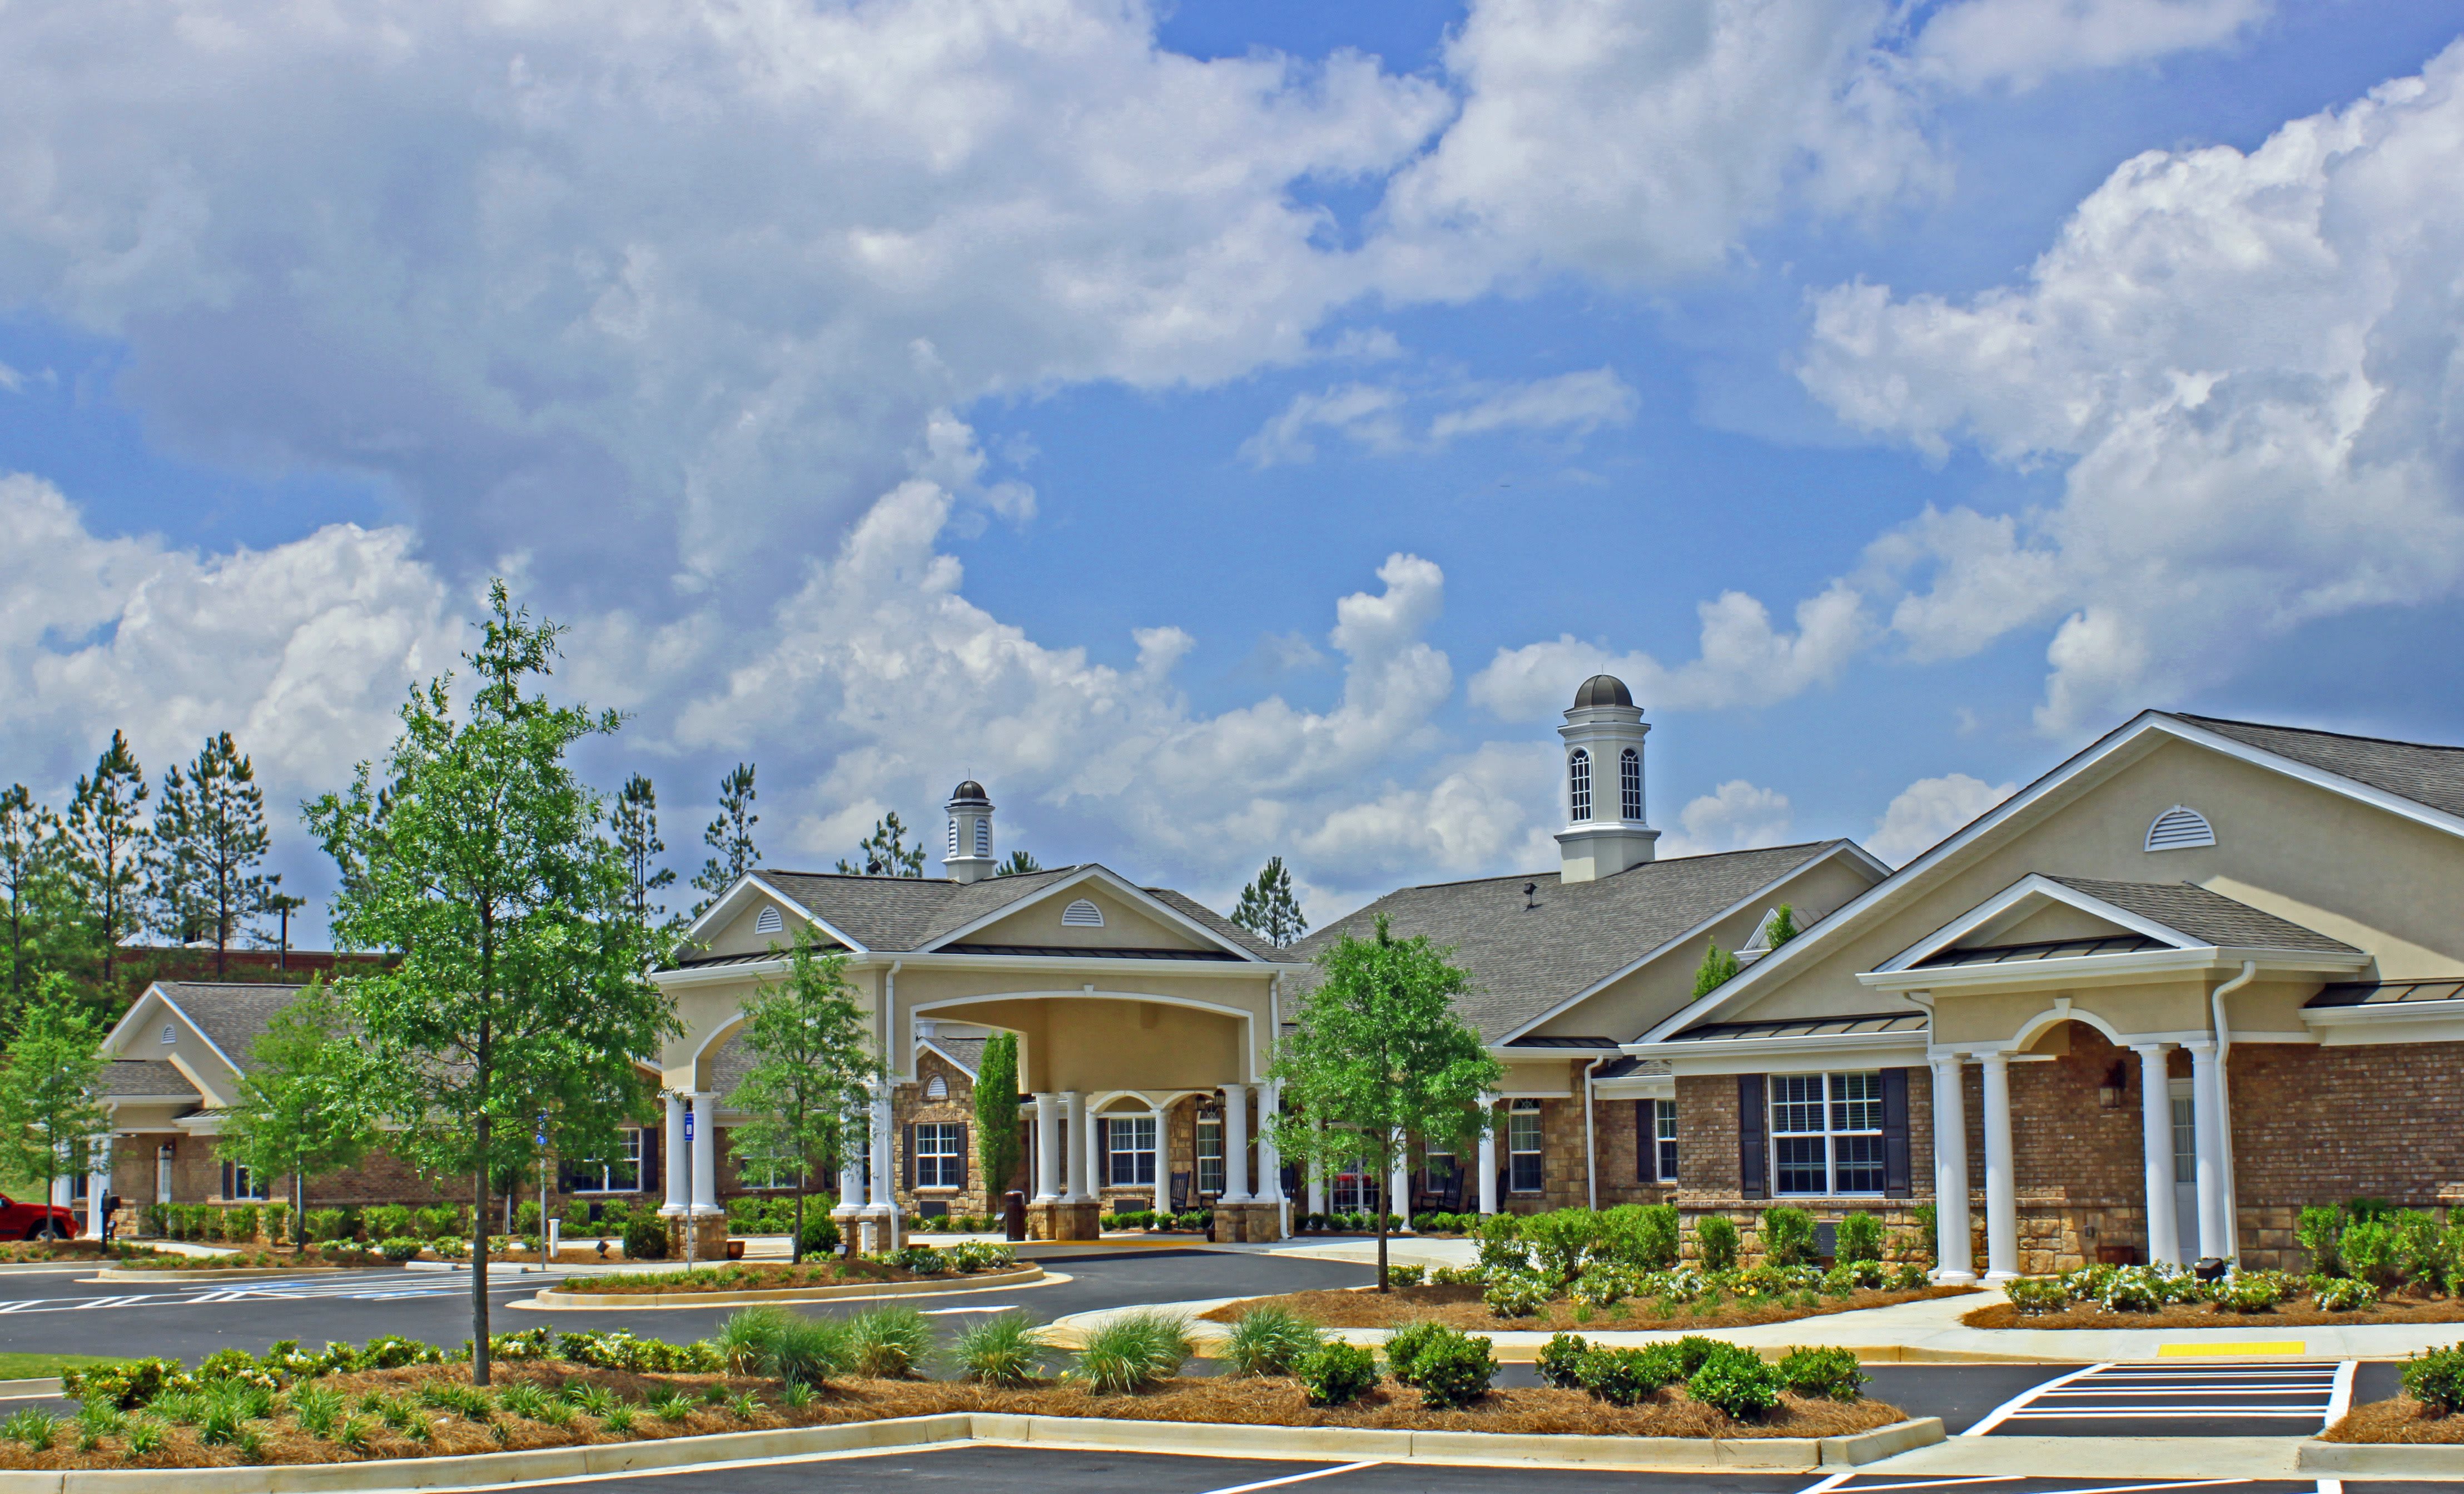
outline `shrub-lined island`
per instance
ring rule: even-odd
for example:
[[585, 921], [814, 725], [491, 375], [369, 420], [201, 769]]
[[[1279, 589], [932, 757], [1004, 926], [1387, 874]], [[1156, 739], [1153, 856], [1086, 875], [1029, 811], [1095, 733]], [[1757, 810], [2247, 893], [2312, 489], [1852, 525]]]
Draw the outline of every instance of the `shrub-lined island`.
[[1267, 1308], [1235, 1323], [1223, 1376], [1182, 1377], [1192, 1348], [1186, 1321], [1152, 1310], [1113, 1319], [1066, 1356], [1023, 1314], [1006, 1313], [971, 1325], [945, 1346], [914, 1308], [892, 1305], [845, 1318], [807, 1318], [769, 1307], [739, 1309], [709, 1339], [678, 1345], [616, 1331], [523, 1330], [491, 1340], [496, 1384], [473, 1386], [468, 1355], [395, 1336], [311, 1351], [286, 1341], [259, 1355], [224, 1349], [192, 1367], [154, 1358], [68, 1373], [63, 1388], [81, 1407], [73, 1417], [29, 1406], [0, 1422], [0, 1467], [57, 1469], [331, 1462], [600, 1443], [963, 1411], [1235, 1424], [1735, 1439], [1850, 1435], [1906, 1419], [1897, 1408], [1864, 1398], [1853, 1357], [1839, 1351], [1799, 1351], [1775, 1366], [1734, 1347], [1695, 1337], [1640, 1351], [1599, 1351], [1568, 1334], [1551, 1344], [1542, 1389], [1497, 1389], [1489, 1341], [1430, 1323], [1397, 1337], [1382, 1355], [1331, 1339], [1307, 1319]]
[[2403, 1366], [2401, 1395], [2360, 1405], [2321, 1435], [2323, 1440], [2338, 1442], [2464, 1443], [2464, 1343], [2415, 1354]]
[[564, 1288], [593, 1295], [649, 1295], [759, 1292], [873, 1284], [945, 1281], [979, 1273], [1014, 1270], [1019, 1263], [1010, 1247], [978, 1241], [962, 1241], [945, 1248], [913, 1242], [891, 1255], [827, 1259], [797, 1264], [731, 1263], [721, 1265], [668, 1271], [625, 1273], [590, 1278], [586, 1284], [568, 1283]]

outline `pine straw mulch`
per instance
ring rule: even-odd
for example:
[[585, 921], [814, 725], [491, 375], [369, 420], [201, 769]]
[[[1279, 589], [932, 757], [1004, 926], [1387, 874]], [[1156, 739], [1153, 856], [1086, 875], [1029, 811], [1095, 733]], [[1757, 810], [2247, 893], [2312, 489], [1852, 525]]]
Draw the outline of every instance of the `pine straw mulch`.
[[2340, 1442], [2406, 1443], [2464, 1443], [2464, 1415], [2434, 1416], [2411, 1396], [2400, 1395], [2393, 1398], [2360, 1404], [2321, 1435], [2321, 1440]]
[[2154, 1311], [2113, 1311], [2092, 1304], [2079, 1304], [2060, 1312], [2025, 1314], [2005, 1301], [1962, 1315], [1962, 1324], [1977, 1329], [2203, 1329], [2338, 1326], [2374, 1324], [2429, 1324], [2464, 1323], [2464, 1299], [2392, 1297], [2370, 1308], [2332, 1311], [2321, 1307], [2307, 1294], [2257, 1312], [2238, 1312], [2211, 1303], [2172, 1304]]
[[[779, 1407], [777, 1381], [714, 1374], [639, 1374], [532, 1362], [496, 1365], [497, 1387], [524, 1379], [549, 1390], [576, 1382], [603, 1385], [637, 1406], [633, 1436], [621, 1438], [579, 1412], [562, 1428], [500, 1413], [485, 1425], [432, 1407], [419, 1410], [433, 1430], [425, 1445], [388, 1429], [375, 1428], [363, 1458], [303, 1433], [286, 1413], [259, 1423], [261, 1463], [318, 1463], [483, 1453], [854, 1422], [950, 1412], [977, 1412], [1256, 1425], [1733, 1439], [1850, 1435], [1906, 1419], [1898, 1408], [1874, 1400], [1840, 1403], [1784, 1395], [1781, 1405], [1759, 1422], [1738, 1422], [1669, 1387], [1636, 1408], [1615, 1408], [1576, 1391], [1500, 1388], [1470, 1408], [1442, 1412], [1423, 1410], [1419, 1392], [1388, 1380], [1349, 1407], [1310, 1408], [1298, 1382], [1287, 1379], [1176, 1378], [1143, 1394], [1102, 1396], [1078, 1386], [1048, 1383], [1014, 1390], [935, 1381], [850, 1380], [833, 1382], [800, 1412]], [[36, 1453], [16, 1442], [0, 1443], [0, 1469], [167, 1468], [241, 1465], [245, 1461], [229, 1445], [204, 1446], [192, 1427], [174, 1426], [155, 1453], [130, 1460], [121, 1437], [105, 1438], [91, 1452], [77, 1452], [74, 1422], [64, 1425], [51, 1449]], [[768, 1405], [749, 1418], [696, 1401], [686, 1420], [677, 1423], [637, 1407], [649, 1391], [670, 1386], [696, 1395], [713, 1383], [759, 1395]], [[467, 1368], [424, 1366], [329, 1377], [318, 1382], [341, 1393], [352, 1406], [367, 1392], [398, 1395], [437, 1378], [468, 1383]]]
[[867, 1260], [822, 1260], [796, 1266], [783, 1263], [758, 1263], [738, 1262], [693, 1266], [692, 1282], [677, 1280], [687, 1269], [678, 1262], [671, 1270], [592, 1279], [585, 1284], [569, 1284], [561, 1289], [593, 1294], [631, 1294], [762, 1291], [922, 1281], [957, 1282], [973, 1276], [1005, 1272], [1018, 1267], [996, 1267], [980, 1273], [940, 1272], [927, 1277], [903, 1267]]
[[1319, 1325], [1333, 1328], [1389, 1329], [1419, 1321], [1433, 1321], [1466, 1330], [1550, 1331], [1690, 1330], [1755, 1326], [1975, 1292], [1970, 1286], [1933, 1286], [1917, 1290], [1859, 1289], [1843, 1300], [1823, 1296], [1810, 1308], [1773, 1298], [1754, 1307], [1732, 1297], [1707, 1312], [1691, 1304], [1665, 1315], [1657, 1301], [1638, 1299], [1586, 1311], [1569, 1301], [1552, 1301], [1539, 1315], [1524, 1318], [1499, 1318], [1484, 1304], [1479, 1285], [1402, 1286], [1383, 1294], [1368, 1289], [1316, 1290], [1243, 1300], [1199, 1314], [1204, 1321], [1229, 1324], [1255, 1307], [1271, 1307], [1287, 1309]]
[[392, 1266], [393, 1263], [380, 1253], [352, 1246], [330, 1245], [313, 1246], [304, 1254], [288, 1246], [237, 1247], [232, 1254], [202, 1256], [148, 1251], [147, 1257], [111, 1263], [127, 1268], [171, 1272], [246, 1269], [298, 1269], [321, 1267], [363, 1268]]
[[124, 1261], [134, 1262], [165, 1258], [165, 1254], [150, 1247], [115, 1241], [108, 1245], [89, 1237], [61, 1241], [0, 1241], [0, 1263], [84, 1263]]

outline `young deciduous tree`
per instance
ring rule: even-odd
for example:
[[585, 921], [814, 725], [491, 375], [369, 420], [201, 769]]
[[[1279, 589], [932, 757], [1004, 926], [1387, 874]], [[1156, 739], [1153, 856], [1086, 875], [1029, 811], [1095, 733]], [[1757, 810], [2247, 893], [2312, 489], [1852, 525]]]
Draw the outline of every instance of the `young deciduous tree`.
[[338, 946], [394, 954], [383, 968], [355, 970], [335, 982], [366, 1052], [370, 1103], [394, 1125], [393, 1147], [433, 1175], [470, 1178], [473, 1191], [472, 1297], [474, 1383], [489, 1381], [487, 1256], [491, 1178], [535, 1165], [537, 1115], [552, 1106], [594, 1107], [631, 1081], [631, 1063], [677, 1029], [669, 1002], [643, 976], [652, 951], [627, 905], [629, 883], [622, 850], [601, 834], [602, 805], [565, 760], [577, 740], [617, 730], [619, 716], [552, 703], [525, 690], [551, 671], [559, 629], [514, 609], [499, 581], [479, 648], [466, 656], [475, 679], [467, 711], [456, 712], [449, 676], [413, 691], [401, 713], [403, 731], [379, 769], [362, 763], [349, 789], [308, 804], [307, 821], [345, 873], [330, 916]]
[[980, 1056], [974, 1088], [978, 1157], [989, 1201], [998, 1209], [1001, 1193], [1017, 1174], [1024, 1157], [1018, 1094], [1018, 1039], [1015, 1033], [996, 1032], [987, 1039]]
[[740, 763], [722, 779], [719, 815], [704, 829], [704, 843], [716, 852], [694, 877], [692, 885], [704, 894], [693, 907], [691, 917], [697, 919], [744, 875], [759, 865], [759, 858], [752, 831], [759, 817], [751, 810], [758, 797], [755, 764]]
[[16, 784], [0, 793], [0, 1000], [5, 1000], [7, 1025], [13, 1029], [15, 1013], [34, 992], [59, 939], [74, 931], [64, 927], [61, 827], [55, 814], [34, 801], [24, 784]]
[[[1486, 1119], [1483, 1099], [1497, 1088], [1505, 1071], [1475, 1031], [1459, 1017], [1453, 1002], [1470, 990], [1468, 978], [1422, 935], [1397, 941], [1380, 915], [1372, 940], [1344, 935], [1318, 956], [1318, 984], [1305, 998], [1293, 1032], [1282, 1039], [1270, 1073], [1284, 1088], [1284, 1110], [1269, 1123], [1277, 1147], [1286, 1157], [1339, 1166], [1360, 1161], [1374, 1166], [1378, 1178], [1391, 1177], [1410, 1140], [1442, 1143], [1459, 1153], [1481, 1133]], [[1408, 1200], [1389, 1199], [1377, 1222], [1378, 1290], [1389, 1291], [1386, 1213], [1407, 1210]]]
[[1693, 995], [1698, 998], [1708, 994], [1739, 973], [1742, 966], [1733, 953], [1724, 951], [1714, 942], [1709, 942], [1694, 979]]
[[263, 912], [276, 880], [258, 871], [270, 843], [264, 818], [262, 790], [254, 782], [252, 759], [238, 751], [230, 732], [209, 738], [185, 774], [177, 764], [166, 772], [155, 812], [149, 893], [157, 904], [158, 925], [181, 943], [209, 936], [215, 944], [217, 978], [225, 975], [228, 947]]
[[55, 1179], [72, 1174], [78, 1149], [91, 1138], [108, 1132], [111, 1118], [93, 1099], [94, 1083], [102, 1064], [100, 1027], [81, 1007], [70, 979], [57, 972], [47, 974], [33, 1002], [25, 1009], [0, 1072], [0, 1181], [50, 1202]]
[[668, 911], [655, 896], [676, 881], [676, 872], [657, 863], [667, 848], [658, 832], [656, 795], [651, 779], [636, 773], [628, 777], [609, 814], [609, 827], [626, 861], [628, 885], [628, 903], [634, 918], [647, 930], [663, 936], [671, 933]]
[[1801, 932], [1794, 921], [1793, 904], [1782, 903], [1774, 910], [1764, 930], [1768, 948], [1776, 950], [1794, 937]]
[[225, 1122], [220, 1151], [246, 1165], [255, 1178], [291, 1177], [295, 1243], [305, 1244], [306, 1182], [311, 1178], [351, 1167], [379, 1143], [374, 1115], [367, 1102], [371, 1082], [363, 1053], [353, 1037], [337, 993], [316, 978], [272, 1019], [252, 1044], [234, 1106]]
[[150, 793], [143, 770], [121, 732], [115, 730], [111, 742], [99, 758], [92, 774], [77, 779], [65, 824], [63, 863], [107, 1000], [117, 1000], [116, 978], [121, 944], [142, 927], [146, 866], [151, 837], [142, 818], [142, 804]]
[[861, 864], [840, 859], [835, 868], [841, 874], [921, 878], [927, 854], [920, 845], [910, 848], [903, 840], [908, 830], [894, 810], [878, 820], [873, 833], [858, 843]]
[[1305, 934], [1309, 927], [1293, 891], [1291, 879], [1280, 856], [1270, 857], [1254, 881], [1243, 888], [1230, 920], [1276, 946], [1287, 946]]
[[867, 1018], [844, 974], [844, 956], [821, 951], [806, 929], [787, 954], [790, 968], [783, 982], [759, 989], [744, 1005], [742, 1040], [755, 1061], [727, 1102], [732, 1109], [755, 1118], [730, 1131], [740, 1173], [756, 1162], [771, 1165], [785, 1159], [795, 1167], [795, 1225], [790, 1260], [802, 1261], [807, 1174], [820, 1159], [867, 1143], [871, 1085], [883, 1078], [883, 1067], [869, 1046]]

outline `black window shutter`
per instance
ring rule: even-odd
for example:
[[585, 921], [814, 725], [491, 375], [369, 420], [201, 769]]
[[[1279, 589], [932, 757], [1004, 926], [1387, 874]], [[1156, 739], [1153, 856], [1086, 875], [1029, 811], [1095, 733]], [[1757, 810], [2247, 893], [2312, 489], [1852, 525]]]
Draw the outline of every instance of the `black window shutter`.
[[1912, 1197], [1908, 1109], [1907, 1070], [1902, 1066], [1880, 1070], [1881, 1101], [1885, 1196], [1896, 1199]]
[[641, 1143], [638, 1191], [646, 1193], [657, 1192], [661, 1186], [660, 1164], [660, 1150], [661, 1132], [657, 1127], [646, 1126], [640, 1129]]
[[957, 1186], [962, 1189], [968, 1186], [970, 1150], [969, 1145], [969, 1128], [962, 1122], [957, 1126]]
[[1655, 1104], [1650, 1098], [1634, 1101], [1636, 1131], [1637, 1181], [1641, 1182], [1655, 1182], [1657, 1172], [1656, 1164], [1658, 1144]]
[[914, 1189], [916, 1176], [915, 1162], [914, 1125], [911, 1123], [903, 1127], [904, 1159], [903, 1176], [905, 1186], [911, 1191]]
[[1102, 1188], [1111, 1186], [1112, 1181], [1111, 1175], [1111, 1156], [1110, 1136], [1111, 1121], [1104, 1117], [1096, 1117], [1095, 1124], [1097, 1187]]
[[1741, 1196], [1751, 1198], [1768, 1197], [1767, 1166], [1768, 1162], [1766, 1088], [1763, 1074], [1742, 1074], [1738, 1075], [1739, 1119], [1738, 1125]]

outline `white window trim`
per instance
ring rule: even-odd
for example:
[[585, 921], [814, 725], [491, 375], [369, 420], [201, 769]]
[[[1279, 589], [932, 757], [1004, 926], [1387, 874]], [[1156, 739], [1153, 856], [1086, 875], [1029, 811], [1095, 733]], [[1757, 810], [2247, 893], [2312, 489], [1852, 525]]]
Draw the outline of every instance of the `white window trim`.
[[[1775, 1198], [1885, 1197], [1887, 1184], [1864, 1191], [1837, 1188], [1839, 1171], [1836, 1139], [1841, 1137], [1882, 1137], [1880, 1071], [1861, 1069], [1768, 1075], [1766, 1082], [1766, 1137], [1768, 1176], [1771, 1196]], [[1822, 1138], [1824, 1190], [1812, 1192], [1781, 1189], [1779, 1145], [1783, 1139], [1800, 1139], [1818, 1135]], [[1813, 1079], [1820, 1082], [1822, 1131], [1779, 1131], [1779, 1081], [1787, 1079]], [[1835, 1097], [1834, 1087], [1838, 1081], [1860, 1076], [1873, 1077], [1875, 1093], [1871, 1102], [1878, 1122], [1871, 1128], [1833, 1129], [1834, 1106], [1842, 1102]]]
[[[1160, 1172], [1157, 1140], [1157, 1130], [1153, 1115], [1115, 1115], [1107, 1117], [1104, 1139], [1108, 1186], [1123, 1188], [1151, 1188]], [[1135, 1160], [1141, 1156], [1147, 1160], [1146, 1178], [1138, 1179]], [[1121, 1139], [1124, 1133], [1136, 1138], [1143, 1131], [1144, 1144], [1123, 1145]], [[1124, 1158], [1132, 1159], [1128, 1179], [1123, 1178], [1122, 1162]]]
[[1672, 1162], [1671, 1153], [1677, 1141], [1676, 1101], [1667, 1099], [1654, 1099], [1653, 1104], [1654, 1126], [1651, 1139], [1655, 1161], [1654, 1172], [1657, 1181], [1672, 1184], [1678, 1180], [1678, 1173]]
[[1593, 819], [1594, 788], [1591, 757], [1585, 748], [1576, 747], [1568, 756], [1568, 796], [1570, 823], [1588, 823]]
[[1640, 757], [1637, 749], [1629, 747], [1621, 751], [1619, 758], [1619, 804], [1621, 818], [1632, 823], [1643, 820], [1642, 803], [1643, 795]]
[[[964, 1143], [958, 1122], [920, 1122], [915, 1125], [913, 1135], [915, 1174], [918, 1179], [917, 1192], [957, 1192], [964, 1185]], [[944, 1172], [943, 1163], [948, 1163], [947, 1171], [956, 1175], [961, 1181], [923, 1181], [927, 1157], [935, 1161], [934, 1173], [937, 1179]], [[924, 1148], [929, 1131], [936, 1149], [928, 1153]], [[950, 1151], [938, 1150], [939, 1143], [950, 1143]]]
[[641, 1192], [642, 1131], [628, 1127], [622, 1131], [624, 1154], [621, 1160], [631, 1164], [633, 1180], [631, 1186], [618, 1186], [612, 1180], [614, 1159], [584, 1158], [576, 1166], [583, 1167], [596, 1166], [600, 1179], [600, 1186], [574, 1188], [568, 1191], [577, 1196], [625, 1194]]
[[[1546, 1192], [1545, 1163], [1546, 1136], [1541, 1122], [1543, 1108], [1539, 1100], [1518, 1100], [1510, 1103], [1506, 1129], [1508, 1194], [1529, 1196]], [[1539, 1181], [1529, 1187], [1516, 1186], [1514, 1160], [1522, 1156], [1541, 1157]], [[1529, 1115], [1536, 1145], [1527, 1149], [1515, 1145], [1516, 1118]]]
[[[1219, 1195], [1223, 1191], [1226, 1176], [1222, 1121], [1219, 1118], [1200, 1117], [1195, 1124], [1195, 1175], [1193, 1181], [1195, 1191], [1199, 1196]], [[1214, 1168], [1213, 1186], [1208, 1185], [1208, 1171], [1210, 1162]]]

